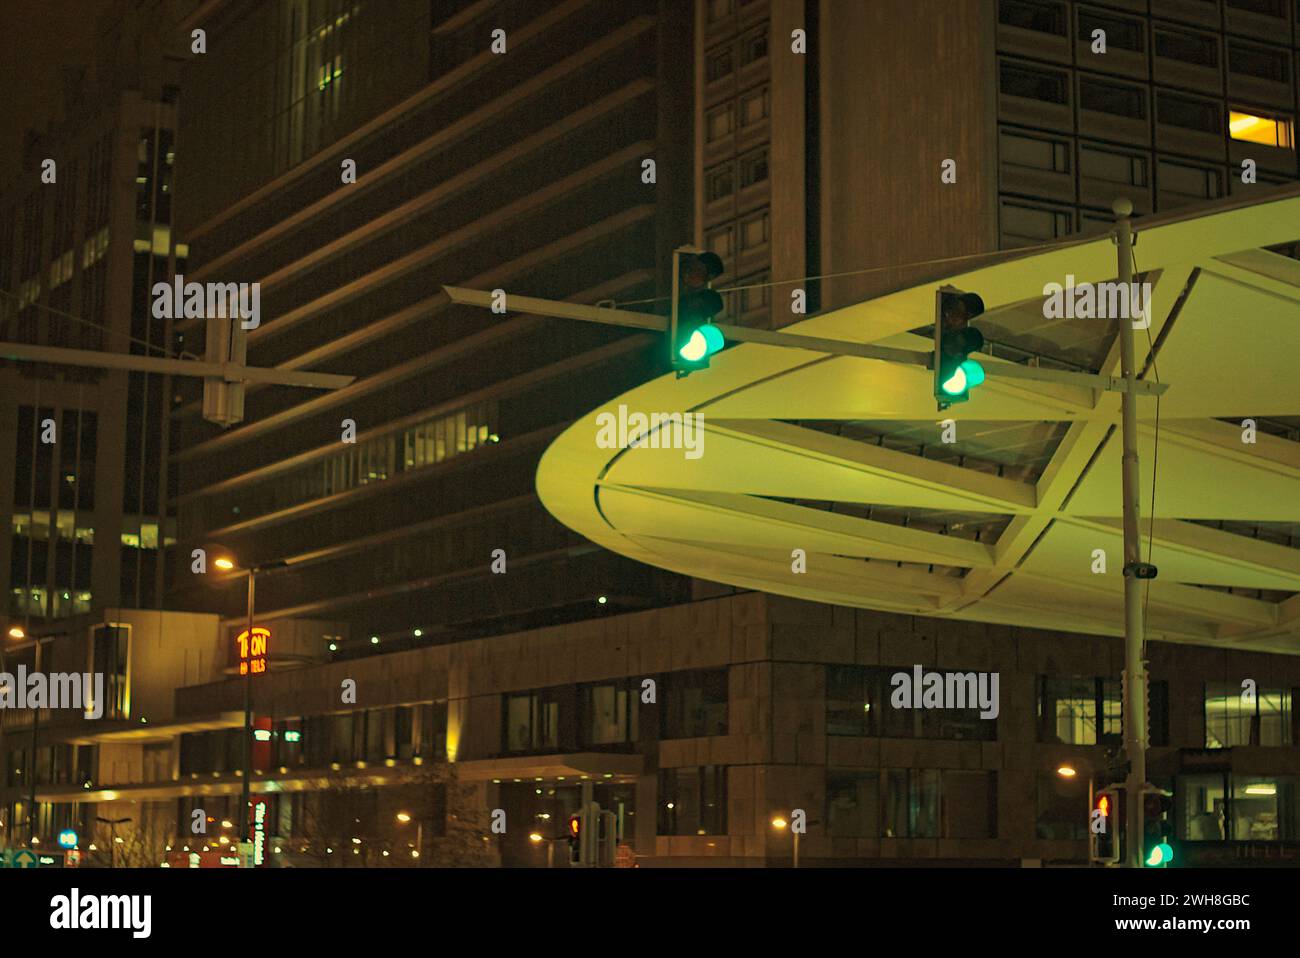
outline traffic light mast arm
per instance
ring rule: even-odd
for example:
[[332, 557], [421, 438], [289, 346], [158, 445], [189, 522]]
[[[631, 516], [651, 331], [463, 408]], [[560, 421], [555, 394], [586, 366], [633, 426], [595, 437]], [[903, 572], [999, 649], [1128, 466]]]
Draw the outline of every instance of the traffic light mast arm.
[[67, 365], [202, 378], [216, 377], [228, 382], [251, 382], [328, 389], [342, 388], [355, 381], [355, 376], [296, 370], [244, 366], [227, 363], [213, 363], [200, 360], [187, 360], [44, 346], [22, 343], [0, 342], [0, 358], [23, 361], [44, 362]]
[[[844, 341], [719, 323], [714, 326], [730, 341], [756, 343], [837, 355], [853, 356], [931, 368], [932, 353]], [[645, 313], [577, 304], [511, 294], [507, 300], [508, 308], [514, 312], [576, 320], [664, 333], [670, 332], [668, 318]], [[1128, 387], [1126, 378], [1047, 369], [1010, 363], [988, 364], [985, 370], [988, 375], [1070, 385], [1106, 391], [1126, 392]], [[493, 306], [493, 294], [461, 287], [443, 286], [452, 303], [488, 308]], [[1137, 380], [1134, 385], [1137, 394], [1158, 395], [1168, 389], [1168, 384]]]

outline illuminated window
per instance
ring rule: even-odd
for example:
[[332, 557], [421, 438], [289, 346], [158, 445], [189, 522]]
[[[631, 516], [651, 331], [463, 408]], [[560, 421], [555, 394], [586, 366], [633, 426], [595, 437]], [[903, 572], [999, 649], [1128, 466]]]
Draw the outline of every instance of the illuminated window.
[[1292, 120], [1272, 117], [1266, 117], [1230, 110], [1229, 121], [1231, 139], [1294, 150], [1294, 124]]
[[1040, 676], [1038, 711], [1039, 741], [1081, 745], [1092, 745], [1117, 740], [1122, 733], [1122, 712], [1121, 683], [1115, 679], [1096, 677], [1064, 677]]
[[1228, 748], [1236, 746], [1288, 746], [1292, 744], [1291, 714], [1292, 710], [1292, 694], [1289, 688], [1258, 688], [1252, 701], [1246, 701], [1240, 685], [1216, 682], [1206, 684], [1204, 707], [1206, 738], [1206, 748]]

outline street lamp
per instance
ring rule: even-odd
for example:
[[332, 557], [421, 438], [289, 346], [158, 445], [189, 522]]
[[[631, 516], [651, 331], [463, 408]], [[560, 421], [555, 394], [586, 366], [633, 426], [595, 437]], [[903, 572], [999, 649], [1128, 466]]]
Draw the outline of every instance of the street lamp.
[[[252, 663], [244, 673], [244, 727], [242, 760], [243, 772], [241, 786], [241, 823], [240, 828], [241, 842], [251, 842], [251, 791], [252, 763], [251, 748], [253, 731], [252, 726]], [[250, 645], [253, 637], [255, 609], [255, 585], [257, 572], [286, 567], [287, 563], [282, 560], [247, 566], [244, 571], [247, 575], [247, 634]], [[230, 572], [239, 568], [239, 564], [233, 553], [221, 547], [215, 547], [221, 551], [213, 558], [213, 566], [222, 571]]]
[[[1094, 799], [1095, 777], [1091, 765], [1087, 766], [1088, 774], [1088, 809], [1085, 821], [1091, 829], [1091, 816]], [[1056, 770], [1058, 776], [1067, 781], [1074, 779], [1079, 772], [1070, 762], [1062, 762]], [[1092, 855], [1090, 850], [1089, 855], [1088, 868], [1092, 865]], [[1091, 850], [1091, 839], [1089, 839], [1089, 847]]]
[[[419, 859], [423, 843], [422, 840], [422, 820], [417, 823], [416, 847], [411, 850], [411, 857], [414, 859]], [[396, 818], [400, 824], [407, 824], [413, 819], [409, 812], [402, 811], [397, 813]]]
[[[793, 847], [793, 866], [796, 870], [799, 866], [799, 845], [800, 835], [798, 831], [792, 829]], [[789, 824], [786, 819], [778, 815], [772, 819], [771, 824], [774, 829], [778, 831], [786, 829]]]
[[[795, 829], [787, 819], [778, 814], [772, 818], [770, 824], [774, 830], [781, 831], [789, 827], [791, 828], [793, 843], [793, 867], [797, 869], [799, 865], [800, 831]], [[805, 820], [804, 825], [821, 825], [820, 820]]]
[[[39, 844], [39, 838], [37, 834], [38, 821], [36, 801], [38, 761], [38, 743], [40, 708], [32, 708], [32, 721], [29, 796], [27, 819], [29, 838], [29, 846]], [[34, 672], [40, 673], [42, 666], [42, 639], [38, 637], [31, 637], [34, 644]], [[17, 626], [10, 626], [7, 634], [13, 641], [20, 641], [29, 638], [24, 628]], [[3, 651], [0, 649], [0, 671], [5, 671]], [[17, 822], [10, 823], [15, 827]]]

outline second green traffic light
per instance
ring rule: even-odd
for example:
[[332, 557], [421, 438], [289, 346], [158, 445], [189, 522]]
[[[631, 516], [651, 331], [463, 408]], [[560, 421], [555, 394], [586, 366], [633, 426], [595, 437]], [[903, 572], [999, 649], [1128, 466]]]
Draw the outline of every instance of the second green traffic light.
[[722, 261], [714, 252], [674, 250], [673, 298], [670, 329], [672, 366], [680, 376], [708, 367], [710, 356], [722, 349], [726, 339], [711, 320], [724, 309], [722, 296], [709, 285], [724, 269]]
[[954, 403], [967, 401], [970, 390], [985, 381], [985, 370], [976, 360], [968, 358], [970, 353], [979, 351], [984, 346], [984, 336], [969, 323], [984, 312], [984, 304], [980, 296], [944, 286], [937, 294], [934, 336], [934, 393], [940, 412]]

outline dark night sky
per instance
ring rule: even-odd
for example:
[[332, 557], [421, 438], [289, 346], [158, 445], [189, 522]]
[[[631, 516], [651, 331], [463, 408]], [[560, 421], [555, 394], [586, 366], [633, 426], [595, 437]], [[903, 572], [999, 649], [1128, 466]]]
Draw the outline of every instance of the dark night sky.
[[3, 93], [3, 102], [0, 106], [0, 185], [21, 173], [22, 138], [26, 128], [45, 129], [61, 117], [63, 105], [62, 76], [63, 66], [88, 66], [93, 46], [93, 37], [102, 13], [118, 5], [114, 0], [0, 0], [0, 89]]

